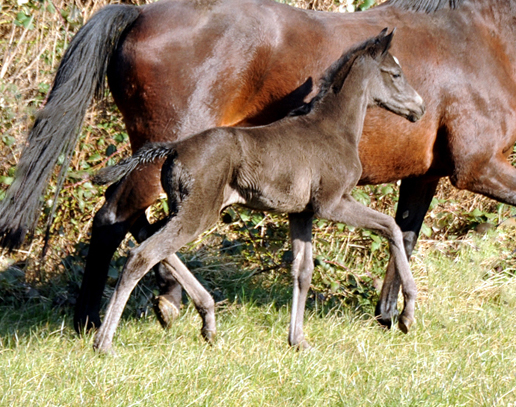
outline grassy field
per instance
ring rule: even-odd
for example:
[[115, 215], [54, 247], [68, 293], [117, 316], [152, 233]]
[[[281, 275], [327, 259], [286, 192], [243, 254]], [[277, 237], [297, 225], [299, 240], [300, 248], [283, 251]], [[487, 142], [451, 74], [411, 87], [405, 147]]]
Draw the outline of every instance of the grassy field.
[[306, 320], [306, 333], [314, 347], [313, 351], [297, 352], [287, 346], [289, 307], [282, 304], [290, 300], [289, 290], [284, 288], [285, 278], [278, 278], [268, 286], [252, 277], [240, 279], [238, 295], [219, 304], [217, 311], [219, 336], [214, 347], [207, 346], [200, 337], [200, 320], [193, 307], [188, 305], [180, 318], [169, 331], [163, 331], [152, 315], [138, 319], [128, 314], [116, 334], [114, 346], [117, 355], [96, 355], [91, 348], [92, 336], [78, 338], [71, 326], [71, 313], [44, 305], [41, 300], [25, 303], [22, 307], [0, 307], [0, 405], [72, 406], [77, 405], [120, 406], [153, 405], [194, 406], [352, 406], [370, 405], [391, 406], [508, 406], [516, 403], [516, 281], [512, 260], [516, 237], [512, 231], [495, 231], [484, 237], [471, 236], [452, 243], [423, 242], [412, 263], [420, 292], [416, 316], [418, 325], [406, 336], [396, 329], [386, 331], [379, 327], [367, 312], [341, 306], [329, 309], [315, 300], [311, 301]]

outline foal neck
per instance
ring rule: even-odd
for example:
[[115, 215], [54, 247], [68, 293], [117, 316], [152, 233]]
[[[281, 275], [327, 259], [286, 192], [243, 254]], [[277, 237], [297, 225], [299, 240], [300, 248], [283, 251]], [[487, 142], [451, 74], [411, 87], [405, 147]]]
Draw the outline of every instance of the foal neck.
[[370, 103], [369, 90], [369, 78], [373, 67], [367, 63], [367, 55], [356, 59], [347, 76], [341, 89], [336, 94], [332, 91], [320, 102], [314, 112], [314, 118], [321, 127], [325, 130], [324, 133], [332, 135], [339, 138], [343, 138], [355, 145], [359, 143], [363, 128], [367, 108]]

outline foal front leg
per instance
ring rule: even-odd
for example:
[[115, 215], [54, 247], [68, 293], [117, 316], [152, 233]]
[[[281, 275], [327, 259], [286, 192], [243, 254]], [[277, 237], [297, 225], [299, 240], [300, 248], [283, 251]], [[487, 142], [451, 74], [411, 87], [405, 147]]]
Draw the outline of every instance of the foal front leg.
[[310, 346], [304, 337], [303, 326], [304, 313], [307, 295], [311, 283], [314, 265], [312, 255], [312, 226], [313, 214], [301, 213], [296, 214], [289, 214], [290, 229], [293, 254], [292, 274], [293, 278], [293, 298], [291, 318], [288, 340], [290, 345], [303, 349], [310, 348]]
[[325, 208], [317, 215], [330, 220], [345, 223], [352, 226], [364, 228], [372, 230], [385, 237], [389, 240], [390, 246], [391, 257], [402, 284], [402, 291], [404, 298], [404, 308], [399, 320], [399, 327], [406, 334], [410, 327], [415, 321], [414, 317], [415, 303], [417, 292], [416, 285], [410, 270], [408, 260], [404, 249], [403, 238], [401, 231], [392, 217], [386, 215], [369, 208], [357, 202], [349, 195], [344, 195], [340, 201], [329, 208]]
[[[404, 246], [408, 259], [409, 259], [416, 244], [423, 221], [434, 195], [440, 178], [435, 178], [427, 179], [423, 177], [407, 179], [402, 180], [400, 190], [398, 206], [396, 214], [396, 222], [400, 228], [403, 234]], [[390, 327], [393, 319], [397, 314], [397, 302], [400, 286], [400, 279], [397, 272], [392, 258], [387, 268], [379, 300], [376, 307], [375, 314], [380, 324]]]

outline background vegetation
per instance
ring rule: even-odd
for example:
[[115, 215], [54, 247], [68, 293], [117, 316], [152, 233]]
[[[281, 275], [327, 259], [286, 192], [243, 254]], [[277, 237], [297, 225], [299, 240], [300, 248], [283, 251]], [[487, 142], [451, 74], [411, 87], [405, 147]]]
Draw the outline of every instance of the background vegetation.
[[[406, 337], [379, 329], [370, 318], [388, 256], [385, 242], [370, 232], [353, 230], [344, 225], [317, 221], [314, 236], [317, 266], [309, 303], [308, 334], [318, 350], [302, 356], [288, 350], [286, 343], [290, 294], [288, 229], [284, 217], [228, 210], [219, 225], [182, 251], [183, 258], [218, 301], [220, 340], [212, 350], [199, 340], [197, 316], [190, 306], [170, 332], [162, 332], [149, 309], [155, 290], [152, 277], [145, 278], [132, 297], [116, 346], [121, 357], [112, 359], [94, 357], [90, 350], [90, 338], [78, 339], [71, 328], [72, 310], [82, 275], [93, 215], [100, 207], [104, 190], [86, 182], [82, 176], [130, 154], [127, 133], [110, 97], [89, 110], [60, 200], [46, 257], [40, 258], [46, 219], [54, 197], [55, 179], [46, 194], [44, 213], [32, 242], [18, 252], [0, 254], [0, 404], [70, 405], [83, 404], [122, 405], [136, 404], [211, 405], [332, 405], [365, 404], [364, 399], [379, 405], [421, 404], [436, 405], [505, 405], [514, 399], [515, 338], [514, 331], [514, 231], [510, 228], [515, 209], [480, 196], [458, 191], [443, 181], [429, 211], [412, 265], [420, 289], [417, 330]], [[98, 9], [114, 0], [0, 0], [0, 200], [11, 181], [23, 141], [50, 87], [60, 59], [74, 33]], [[356, 188], [355, 198], [393, 216], [397, 200], [397, 184]], [[299, 0], [290, 2], [300, 7], [344, 12], [371, 7], [374, 1]], [[128, 238], [111, 263], [107, 299], [133, 241]], [[486, 222], [504, 225], [483, 238], [474, 236], [473, 228]], [[168, 210], [164, 199], [149, 210], [149, 218], [159, 218]]]

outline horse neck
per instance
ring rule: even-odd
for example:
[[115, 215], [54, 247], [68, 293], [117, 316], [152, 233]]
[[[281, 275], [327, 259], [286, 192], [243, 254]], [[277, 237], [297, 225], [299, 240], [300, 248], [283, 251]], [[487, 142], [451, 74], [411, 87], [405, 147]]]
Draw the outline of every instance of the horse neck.
[[325, 129], [325, 134], [330, 134], [358, 146], [363, 129], [366, 112], [369, 102], [369, 76], [367, 67], [362, 63], [355, 63], [346, 78], [343, 86], [339, 93], [335, 94], [331, 91], [319, 104], [315, 111], [317, 123]]

